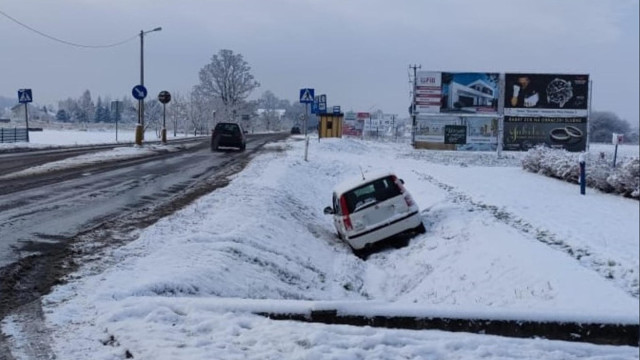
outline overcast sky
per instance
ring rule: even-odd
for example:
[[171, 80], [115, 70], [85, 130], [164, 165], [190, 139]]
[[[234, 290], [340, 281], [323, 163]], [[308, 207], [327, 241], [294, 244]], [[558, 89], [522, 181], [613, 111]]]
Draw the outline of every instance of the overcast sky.
[[[613, 111], [633, 124], [638, 124], [639, 100], [639, 0], [332, 0], [55, 0], [0, 0], [0, 10], [39, 31], [70, 42], [91, 45], [110, 44], [135, 36], [140, 32], [161, 26], [163, 31], [145, 35], [145, 84], [154, 97], [160, 90], [187, 93], [198, 81], [198, 71], [221, 49], [230, 49], [243, 55], [261, 86], [252, 97], [258, 97], [263, 91], [271, 90], [279, 97], [297, 101], [299, 88], [310, 87], [327, 95], [329, 105], [341, 105], [343, 110], [365, 111], [374, 108], [406, 116], [410, 101], [409, 64], [420, 64], [423, 70], [454, 71], [590, 73], [594, 88], [592, 109]], [[78, 98], [86, 88], [94, 95], [118, 97], [130, 94], [132, 87], [139, 82], [139, 38], [120, 46], [103, 49], [83, 49], [60, 44], [29, 31], [0, 15], [0, 95], [17, 98], [16, 89], [32, 88], [36, 103], [57, 105], [57, 101], [69, 97]]]

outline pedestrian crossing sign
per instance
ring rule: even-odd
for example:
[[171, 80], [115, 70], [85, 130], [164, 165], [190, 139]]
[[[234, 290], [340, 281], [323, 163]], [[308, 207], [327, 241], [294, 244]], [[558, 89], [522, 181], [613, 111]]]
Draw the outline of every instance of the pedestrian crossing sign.
[[19, 89], [18, 92], [19, 103], [27, 103], [32, 102], [33, 97], [32, 96], [32, 90], [30, 89]]
[[314, 89], [308, 88], [304, 88], [306, 89], [300, 89], [300, 95], [299, 100], [300, 98], [300, 103], [313, 103], [314, 101]]

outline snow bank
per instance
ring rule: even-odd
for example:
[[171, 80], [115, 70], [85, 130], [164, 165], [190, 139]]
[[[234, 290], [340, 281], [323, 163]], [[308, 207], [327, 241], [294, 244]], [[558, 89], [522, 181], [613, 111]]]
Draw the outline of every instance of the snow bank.
[[[607, 193], [616, 193], [628, 197], [640, 199], [640, 159], [636, 157], [620, 157], [616, 160], [617, 165], [614, 169], [612, 155], [601, 152], [596, 157], [592, 154], [587, 156], [586, 169], [586, 185]], [[522, 167], [528, 171], [574, 183], [579, 183], [579, 154], [540, 146], [528, 151], [522, 162]]]

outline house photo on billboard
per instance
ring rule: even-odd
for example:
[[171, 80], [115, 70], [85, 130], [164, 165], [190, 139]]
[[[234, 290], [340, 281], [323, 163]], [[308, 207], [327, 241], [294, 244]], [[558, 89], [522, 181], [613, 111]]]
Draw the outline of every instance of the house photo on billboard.
[[448, 113], [454, 112], [469, 113], [498, 113], [499, 85], [499, 73], [442, 73], [442, 93], [441, 112]]

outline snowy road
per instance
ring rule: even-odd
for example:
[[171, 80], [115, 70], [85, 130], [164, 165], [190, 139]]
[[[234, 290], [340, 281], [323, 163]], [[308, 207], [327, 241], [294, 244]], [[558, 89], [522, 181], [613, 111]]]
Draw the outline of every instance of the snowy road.
[[[73, 251], [69, 246], [89, 231], [103, 227], [114, 233], [124, 226], [129, 230], [147, 225], [179, 208], [197, 196], [187, 194], [204, 190], [197, 190], [206, 184], [210, 187], [218, 186], [217, 181], [242, 168], [253, 153], [265, 143], [281, 136], [251, 136], [246, 152], [228, 151], [211, 153], [208, 141], [200, 142], [199, 146], [181, 152], [167, 153], [130, 159], [126, 161], [102, 160], [95, 164], [74, 167], [66, 160], [66, 169], [57, 169], [52, 165], [27, 175], [31, 189], [0, 195], [0, 272], [4, 275], [12, 273], [13, 281], [3, 281], [0, 297], [2, 301], [0, 314], [21, 301], [11, 300], [9, 287], [14, 281], [31, 282], [21, 278], [21, 269], [28, 268], [37, 269], [29, 277], [37, 283], [32, 286], [46, 290], [46, 282], [56, 282], [55, 277], [72, 265], [67, 258]], [[0, 184], [4, 189], [11, 188], [11, 184], [27, 182], [24, 177], [0, 179]], [[39, 284], [37, 278], [47, 279]], [[24, 258], [23, 264], [15, 263]], [[215, 176], [221, 173], [227, 173], [222, 176]]]

